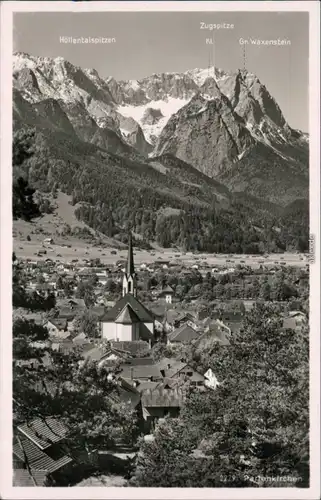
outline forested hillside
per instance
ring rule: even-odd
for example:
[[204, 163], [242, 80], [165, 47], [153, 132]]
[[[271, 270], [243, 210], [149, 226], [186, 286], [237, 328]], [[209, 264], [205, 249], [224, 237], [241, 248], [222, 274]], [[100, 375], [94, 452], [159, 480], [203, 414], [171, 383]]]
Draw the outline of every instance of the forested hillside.
[[[294, 203], [285, 210], [273, 204], [261, 203], [253, 197], [236, 196], [223, 185], [199, 172], [188, 164], [169, 155], [162, 156], [145, 161], [139, 158], [133, 159], [109, 153], [103, 149], [70, 137], [66, 134], [46, 129], [23, 128], [15, 132], [13, 146], [14, 178], [23, 177], [31, 187], [48, 193], [58, 188], [72, 196], [73, 204], [80, 203], [76, 211], [77, 217], [108, 236], [116, 236], [130, 229], [147, 241], [155, 241], [163, 247], [177, 246], [187, 250], [229, 253], [260, 253], [268, 251], [303, 250], [308, 249], [308, 223], [307, 202]], [[17, 199], [14, 195], [14, 214], [17, 214]]]

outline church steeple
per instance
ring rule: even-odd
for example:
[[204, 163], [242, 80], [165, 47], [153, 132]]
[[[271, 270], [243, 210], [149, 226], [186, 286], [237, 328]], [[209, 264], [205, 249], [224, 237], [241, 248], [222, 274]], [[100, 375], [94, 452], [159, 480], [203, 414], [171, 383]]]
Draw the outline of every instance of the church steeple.
[[123, 281], [123, 296], [130, 293], [136, 297], [137, 291], [137, 284], [136, 275], [134, 267], [133, 251], [132, 244], [132, 237], [129, 233], [128, 244], [128, 254], [126, 270], [124, 274]]
[[135, 274], [134, 265], [133, 253], [132, 242], [132, 238], [131, 233], [129, 234], [128, 249], [127, 270], [127, 275], [131, 275]]

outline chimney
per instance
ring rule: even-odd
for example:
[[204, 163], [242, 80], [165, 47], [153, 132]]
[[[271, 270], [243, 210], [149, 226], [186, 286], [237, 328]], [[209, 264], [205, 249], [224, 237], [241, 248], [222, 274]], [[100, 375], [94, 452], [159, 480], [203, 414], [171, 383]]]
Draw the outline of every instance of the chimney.
[[133, 380], [133, 369], [132, 367], [130, 371], [131, 375], [131, 380]]

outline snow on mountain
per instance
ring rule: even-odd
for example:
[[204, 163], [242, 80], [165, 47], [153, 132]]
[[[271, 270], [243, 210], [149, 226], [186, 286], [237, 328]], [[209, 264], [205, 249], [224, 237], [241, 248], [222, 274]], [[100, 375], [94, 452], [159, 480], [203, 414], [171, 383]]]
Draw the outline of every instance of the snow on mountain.
[[[202, 97], [202, 101], [191, 106], [192, 117], [207, 121], [208, 110], [213, 108], [213, 101], [219, 100], [226, 111], [227, 117], [229, 108], [233, 110], [235, 121], [240, 117], [252, 139], [281, 150], [293, 138], [293, 131], [286, 122], [277, 103], [255, 75], [244, 70], [228, 72], [213, 67], [204, 69], [198, 68], [182, 72], [153, 74], [138, 80], [117, 80], [112, 77], [102, 78], [95, 69], [82, 69], [61, 58], [37, 57], [20, 52], [13, 55], [13, 82], [21, 97], [33, 104], [49, 99], [54, 99], [65, 104], [64, 109], [72, 123], [76, 123], [78, 130], [84, 129], [89, 137], [90, 119], [102, 129], [108, 129], [122, 135], [126, 142], [144, 154], [149, 154], [152, 147], [156, 145], [170, 119], [198, 95]], [[298, 131], [296, 140], [307, 143], [308, 135]], [[223, 130], [224, 120], [216, 123], [219, 130]], [[239, 150], [235, 156], [241, 155], [243, 151]], [[211, 148], [215, 149], [212, 143]]]
[[185, 72], [185, 74], [192, 78], [195, 83], [200, 87], [202, 86], [207, 78], [215, 78], [216, 81], [225, 80], [223, 79], [227, 78], [227, 74], [222, 70], [218, 68], [211, 67], [204, 69], [200, 69], [198, 68]]
[[[144, 133], [146, 140], [151, 143], [155, 143], [155, 139], [159, 136], [171, 116], [188, 103], [188, 99], [169, 98], [167, 100], [150, 101], [146, 104], [139, 106], [124, 105], [118, 106], [117, 111], [125, 117], [132, 117], [141, 127]], [[159, 110], [163, 116], [154, 124], [145, 123], [143, 118], [145, 113], [148, 108], [151, 108], [155, 110]]]

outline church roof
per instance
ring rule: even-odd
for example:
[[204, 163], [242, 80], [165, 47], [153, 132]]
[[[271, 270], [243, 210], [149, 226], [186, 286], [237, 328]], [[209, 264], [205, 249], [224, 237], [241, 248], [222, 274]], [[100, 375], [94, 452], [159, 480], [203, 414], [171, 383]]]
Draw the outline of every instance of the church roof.
[[139, 319], [140, 322], [153, 322], [154, 320], [152, 313], [147, 310], [132, 294], [128, 293], [117, 302], [114, 307], [109, 310], [101, 319], [102, 322], [115, 322], [118, 317], [125, 307], [129, 305]]
[[130, 324], [137, 323], [141, 320], [139, 318], [132, 308], [129, 304], [126, 304], [126, 305], [120, 313], [115, 321], [116, 323], [125, 324]]

